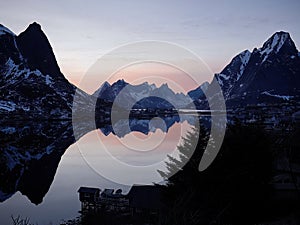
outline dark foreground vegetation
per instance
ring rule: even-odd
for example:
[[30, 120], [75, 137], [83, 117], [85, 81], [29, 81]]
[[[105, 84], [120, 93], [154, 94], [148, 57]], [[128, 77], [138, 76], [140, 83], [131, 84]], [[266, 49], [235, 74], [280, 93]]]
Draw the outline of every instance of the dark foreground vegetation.
[[[184, 224], [188, 225], [209, 224], [300, 224], [300, 217], [293, 216], [299, 214], [299, 196], [293, 199], [287, 198], [277, 199], [273, 189], [270, 183], [276, 171], [277, 163], [279, 159], [286, 158], [290, 164], [295, 160], [297, 161], [299, 146], [297, 139], [299, 132], [295, 128], [290, 132], [283, 131], [278, 133], [271, 132], [267, 132], [260, 126], [252, 124], [242, 125], [237, 120], [234, 124], [229, 126], [221, 149], [217, 157], [207, 170], [198, 173], [198, 165], [205, 149], [206, 144], [214, 144], [208, 143], [208, 137], [202, 129], [199, 135], [200, 138], [195, 153], [182, 170], [169, 179], [169, 184], [165, 189], [165, 195], [166, 210], [159, 224]], [[183, 155], [186, 151], [193, 143], [194, 134], [189, 134], [183, 146], [179, 147]], [[285, 218], [292, 218], [295, 222], [287, 223]], [[170, 164], [170, 168], [176, 167], [176, 161]], [[279, 223], [271, 223], [276, 220]]]

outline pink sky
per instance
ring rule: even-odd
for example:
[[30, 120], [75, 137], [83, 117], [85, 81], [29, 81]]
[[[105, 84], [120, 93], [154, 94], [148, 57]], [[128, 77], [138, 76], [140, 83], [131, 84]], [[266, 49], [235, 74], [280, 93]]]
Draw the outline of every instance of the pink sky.
[[[182, 92], [186, 93], [190, 90], [199, 86], [189, 75], [182, 71], [174, 67], [167, 65], [159, 63], [151, 63], [147, 62], [149, 63], [144, 63], [132, 65], [121, 70], [117, 72], [107, 80], [110, 83], [116, 82], [117, 80], [122, 79], [132, 84], [140, 84], [144, 82], [148, 82], [150, 84], [154, 83], [158, 87], [165, 83], [167, 83], [170, 88], [175, 92]], [[203, 80], [205, 80], [206, 76]]]

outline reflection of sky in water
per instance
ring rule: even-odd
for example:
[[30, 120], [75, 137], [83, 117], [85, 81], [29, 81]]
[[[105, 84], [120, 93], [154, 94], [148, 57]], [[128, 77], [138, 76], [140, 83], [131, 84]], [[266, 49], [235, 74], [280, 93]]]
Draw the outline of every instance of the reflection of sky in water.
[[[51, 223], [56, 224], [62, 219], [70, 219], [76, 217], [79, 209], [80, 211], [80, 204], [77, 191], [80, 186], [87, 186], [98, 187], [102, 189], [107, 188], [122, 188], [125, 193], [130, 189], [130, 187], [111, 182], [98, 174], [88, 165], [81, 155], [77, 144], [80, 144], [81, 151], [88, 152], [85, 158], [89, 161], [94, 161], [99, 168], [105, 168], [119, 175], [126, 177], [131, 177], [134, 181], [134, 175], [139, 181], [143, 178], [145, 183], [149, 182], [150, 177], [144, 177], [140, 173], [132, 174], [127, 174], [117, 168], [113, 168], [105, 156], [103, 149], [98, 149], [99, 145], [99, 140], [95, 137], [99, 136], [106, 146], [110, 146], [109, 150], [113, 156], [127, 163], [136, 163], [145, 164], [152, 163], [163, 158], [168, 154], [173, 151], [178, 144], [181, 126], [182, 126], [184, 135], [189, 126], [186, 122], [180, 124], [176, 124], [171, 127], [165, 137], [160, 147], [149, 152], [145, 158], [141, 152], [133, 151], [129, 155], [125, 152], [123, 147], [116, 136], [110, 135], [106, 137], [99, 131], [93, 131], [80, 139], [78, 143], [71, 145], [63, 156], [58, 168], [53, 182], [49, 191], [44, 198], [43, 202], [37, 206], [29, 202], [29, 200], [18, 192], [4, 203], [0, 203], [0, 218], [1, 224], [11, 224], [11, 215], [15, 216], [19, 215], [30, 218], [32, 223], [47, 224]], [[163, 133], [157, 130], [154, 134], [150, 132], [149, 136], [161, 136]], [[145, 134], [133, 133], [137, 138], [146, 138]], [[128, 137], [124, 136], [123, 141]]]
[[[97, 173], [115, 182], [130, 185], [134, 183], [145, 184], [150, 184], [162, 181], [162, 177], [157, 173], [157, 169], [165, 171], [165, 160], [168, 154], [178, 158], [177, 147], [181, 140], [181, 136], [185, 136], [186, 131], [190, 125], [185, 122], [181, 124], [174, 124], [168, 133], [164, 133], [158, 129], [154, 133], [150, 133], [145, 140], [145, 138], [139, 139], [140, 134], [134, 132], [126, 135], [122, 138], [119, 138], [112, 134], [106, 137], [99, 131], [92, 131], [77, 143], [79, 147], [80, 151], [88, 165]], [[136, 146], [137, 140], [139, 140], [139, 147]], [[155, 147], [153, 148], [149, 148], [149, 144]]]

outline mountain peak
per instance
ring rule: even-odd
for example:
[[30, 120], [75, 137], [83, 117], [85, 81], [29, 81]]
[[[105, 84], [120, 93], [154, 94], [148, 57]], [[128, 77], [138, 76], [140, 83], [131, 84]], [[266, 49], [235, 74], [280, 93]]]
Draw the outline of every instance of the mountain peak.
[[106, 88], [110, 88], [111, 86], [109, 82], [105, 81], [100, 87], [98, 90], [100, 91], [101, 90], [105, 90]]
[[34, 30], [41, 31], [41, 25], [36, 22], [32, 22], [34, 23], [30, 24], [26, 30]]
[[200, 85], [200, 88], [204, 91], [206, 91], [207, 90], [209, 86], [209, 82], [206, 81]]
[[42, 30], [40, 25], [35, 22], [30, 24], [26, 30], [17, 36], [17, 44], [23, 56], [27, 61], [30, 67], [39, 69], [43, 74], [49, 74], [53, 76], [61, 76], [60, 70], [57, 63], [51, 46], [45, 34]]
[[294, 54], [297, 50], [295, 45], [288, 32], [282, 31], [281, 31], [274, 33], [263, 45], [259, 50], [258, 48], [258, 50], [262, 56], [264, 56], [263, 62], [266, 60], [271, 53], [275, 53], [275, 54], [279, 53], [282, 49], [286, 49], [287, 51], [292, 53]]
[[279, 32], [277, 32], [270, 37], [263, 45], [262, 49], [263, 51], [272, 50], [276, 50], [274, 51], [278, 52], [285, 42], [289, 39], [291, 39], [289, 33], [281, 31]]
[[249, 50], [245, 50], [238, 55], [241, 59], [242, 61], [244, 57], [248, 57], [246, 58], [250, 57], [251, 53]]
[[114, 86], [114, 84], [119, 85], [127, 85], [128, 83], [123, 79], [118, 79], [120, 80], [116, 80], [118, 81], [113, 84]]
[[103, 93], [104, 92], [108, 89], [112, 87], [111, 86], [109, 82], [105, 81], [100, 87], [101, 88], [99, 88], [95, 91], [93, 95], [99, 97], [97, 96], [101, 96]]
[[106, 81], [101, 85], [104, 86], [110, 86], [110, 83]]
[[160, 88], [169, 88], [167, 83], [163, 83]]
[[230, 63], [218, 74], [216, 74], [216, 78], [222, 87], [224, 85], [225, 88], [230, 88], [228, 87], [232, 86], [232, 82], [235, 82], [239, 80], [243, 74], [249, 61], [252, 54], [249, 50], [244, 50], [232, 59]]

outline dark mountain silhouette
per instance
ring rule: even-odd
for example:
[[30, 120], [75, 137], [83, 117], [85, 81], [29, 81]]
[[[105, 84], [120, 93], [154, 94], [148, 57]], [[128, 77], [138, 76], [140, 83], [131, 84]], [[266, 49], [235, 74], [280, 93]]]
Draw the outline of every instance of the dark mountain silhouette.
[[37, 204], [41, 203], [44, 196], [47, 193], [52, 182], [61, 157], [69, 146], [76, 141], [73, 136], [73, 130], [70, 122], [43, 122], [14, 123], [10, 122], [9, 124], [2, 122], [0, 128], [0, 136], [2, 141], [0, 155], [0, 166], [1, 170], [0, 179], [0, 202], [4, 201], [18, 191], [27, 196], [33, 203]]
[[0, 113], [6, 115], [12, 115], [24, 118], [42, 118], [47, 119], [52, 118], [60, 119], [71, 118], [72, 112], [72, 106], [82, 102], [88, 105], [90, 96], [79, 89], [77, 91], [82, 99], [78, 99], [73, 105], [73, 99], [76, 88], [73, 84], [69, 83], [61, 72], [57, 63], [51, 46], [46, 36], [38, 23], [32, 23], [25, 31], [18, 35], [16, 35], [3, 26], [0, 26], [0, 69], [1, 73], [0, 82]]
[[63, 77], [61, 73], [51, 46], [46, 36], [42, 30], [40, 25], [35, 22], [30, 24], [28, 28], [23, 32], [19, 34], [16, 38], [17, 45], [19, 49], [21, 54], [25, 59], [31, 69], [36, 69], [40, 70], [44, 74], [51, 74], [53, 78], [55, 77], [59, 79]]

